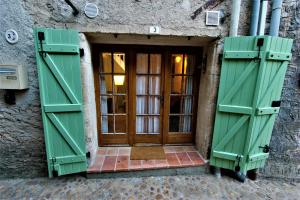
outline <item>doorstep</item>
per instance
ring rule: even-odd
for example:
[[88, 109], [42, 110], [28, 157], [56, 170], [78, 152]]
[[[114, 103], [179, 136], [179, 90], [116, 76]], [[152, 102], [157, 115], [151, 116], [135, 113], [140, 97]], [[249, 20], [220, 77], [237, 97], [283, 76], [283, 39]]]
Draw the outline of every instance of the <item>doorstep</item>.
[[[203, 158], [195, 148], [194, 146], [163, 146], [166, 156], [166, 160], [130, 160], [131, 147], [100, 147], [98, 150], [96, 159], [93, 165], [88, 168], [87, 174], [112, 174], [116, 173], [125, 175], [126, 177], [126, 172], [135, 172], [141, 175], [144, 173], [145, 174], [153, 175], [158, 174], [185, 174], [188, 172], [196, 173], [200, 170], [196, 167], [201, 167], [205, 166], [206, 162]], [[199, 171], [204, 171], [203, 168]]]

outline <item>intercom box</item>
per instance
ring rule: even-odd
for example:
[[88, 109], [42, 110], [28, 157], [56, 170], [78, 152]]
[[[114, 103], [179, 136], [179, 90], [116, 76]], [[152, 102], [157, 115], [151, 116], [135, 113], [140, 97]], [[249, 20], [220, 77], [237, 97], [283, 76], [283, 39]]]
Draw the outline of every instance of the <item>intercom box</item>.
[[26, 67], [22, 66], [22, 65], [2, 64], [0, 64], [0, 89], [11, 89], [18, 90], [27, 89], [28, 87], [28, 75]]

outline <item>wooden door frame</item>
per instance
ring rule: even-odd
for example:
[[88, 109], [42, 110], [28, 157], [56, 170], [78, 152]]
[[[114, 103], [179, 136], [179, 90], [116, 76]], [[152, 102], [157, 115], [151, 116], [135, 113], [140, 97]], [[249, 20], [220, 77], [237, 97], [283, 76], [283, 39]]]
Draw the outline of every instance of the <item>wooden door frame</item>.
[[[176, 138], [180, 138], [180, 143], [194, 143], [196, 128], [195, 123], [196, 125], [197, 112], [199, 89], [199, 85], [201, 69], [197, 66], [201, 66], [202, 54], [203, 51], [201, 47], [175, 46], [159, 46], [137, 45], [127, 45], [105, 44], [92, 44], [92, 57], [94, 77], [97, 119], [98, 141], [98, 145], [111, 145], [128, 144], [132, 146], [137, 144], [137, 142], [142, 143], [149, 143], [142, 140], [136, 141], [137, 134], [135, 132], [136, 115], [135, 102], [136, 95], [135, 94], [135, 90], [131, 91], [127, 87], [135, 86], [136, 77], [135, 73], [136, 65], [136, 53], [156, 53], [162, 55], [161, 70], [161, 92], [164, 100], [162, 106], [160, 106], [161, 117], [160, 118], [160, 131], [159, 138], [153, 139], [154, 143], [163, 145], [166, 144], [177, 144], [179, 140]], [[105, 138], [101, 132], [100, 96], [99, 70], [100, 58], [100, 52], [120, 52], [125, 53], [126, 57], [125, 61], [127, 68], [126, 75], [127, 89], [127, 134], [122, 135], [114, 135], [114, 139]], [[187, 135], [177, 134], [173, 134], [170, 137], [169, 130], [169, 108], [170, 98], [169, 100], [170, 92], [170, 77], [169, 79], [171, 67], [169, 62], [172, 54], [196, 54], [196, 67], [197, 72], [194, 73], [198, 76], [194, 76], [193, 85], [195, 85], [195, 90], [193, 90], [193, 105], [192, 134]], [[108, 134], [108, 136], [113, 136], [112, 134]]]

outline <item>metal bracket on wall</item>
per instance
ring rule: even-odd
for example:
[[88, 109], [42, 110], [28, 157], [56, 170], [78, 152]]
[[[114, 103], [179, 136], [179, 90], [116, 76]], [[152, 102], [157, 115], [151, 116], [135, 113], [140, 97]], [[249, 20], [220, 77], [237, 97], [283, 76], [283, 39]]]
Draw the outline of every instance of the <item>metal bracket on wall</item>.
[[76, 16], [80, 13], [79, 12], [78, 10], [73, 4], [70, 0], [65, 0], [65, 1], [73, 10], [73, 15]]
[[10, 104], [8, 105], [12, 105], [16, 104], [16, 102], [15, 91], [13, 90], [6, 90], [4, 96], [5, 103]]

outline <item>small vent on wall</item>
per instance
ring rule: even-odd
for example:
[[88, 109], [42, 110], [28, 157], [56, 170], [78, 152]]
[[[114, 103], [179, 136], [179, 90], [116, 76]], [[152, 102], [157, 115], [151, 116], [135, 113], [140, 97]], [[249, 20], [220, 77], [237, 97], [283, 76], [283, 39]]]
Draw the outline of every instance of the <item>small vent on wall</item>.
[[217, 11], [207, 11], [206, 14], [206, 25], [211, 26], [218, 26], [219, 24], [219, 13], [221, 12]]
[[91, 18], [95, 18], [98, 14], [98, 9], [97, 5], [96, 5], [93, 3], [87, 3], [85, 6], [84, 11], [87, 17]]

